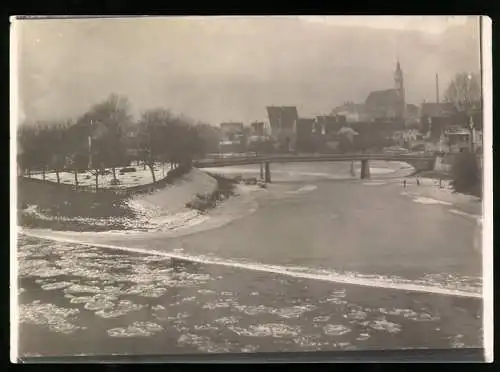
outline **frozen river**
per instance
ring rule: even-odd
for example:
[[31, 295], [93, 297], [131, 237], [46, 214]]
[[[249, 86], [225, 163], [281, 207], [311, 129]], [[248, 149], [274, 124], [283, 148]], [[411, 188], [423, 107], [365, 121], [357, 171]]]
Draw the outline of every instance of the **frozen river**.
[[[295, 351], [378, 348], [447, 347], [481, 346], [481, 255], [473, 246], [478, 227], [476, 220], [457, 213], [457, 205], [420, 197], [401, 186], [401, 176], [410, 171], [402, 164], [372, 164], [373, 180], [361, 181], [349, 177], [349, 164], [306, 164], [272, 165], [273, 183], [268, 189], [250, 192], [239, 206], [236, 198], [211, 216], [212, 222], [224, 217], [224, 207], [236, 217], [195, 233], [175, 236], [166, 233], [88, 234], [42, 233], [46, 236], [83, 241], [86, 245], [22, 237], [20, 241], [21, 289], [21, 352], [45, 354], [70, 354]], [[209, 171], [248, 175], [258, 174], [257, 167], [214, 169]], [[109, 246], [143, 252], [134, 253], [104, 248]], [[45, 343], [46, 337], [52, 337], [55, 342]]]

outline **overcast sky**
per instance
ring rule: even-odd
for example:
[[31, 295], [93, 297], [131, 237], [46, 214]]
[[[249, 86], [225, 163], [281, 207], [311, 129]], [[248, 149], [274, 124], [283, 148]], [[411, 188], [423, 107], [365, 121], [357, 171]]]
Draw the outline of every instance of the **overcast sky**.
[[58, 20], [32, 20], [16, 21], [17, 60], [12, 61], [18, 69], [20, 118], [28, 120], [76, 117], [113, 92], [128, 96], [136, 114], [148, 108], [163, 107], [199, 120], [213, 124], [232, 120], [245, 122], [266, 119], [266, 105], [296, 105], [302, 117], [329, 113], [336, 106], [347, 100], [363, 102], [371, 90], [393, 88], [392, 74], [398, 57], [404, 73], [407, 101], [418, 105], [424, 100], [435, 100], [435, 74], [439, 72], [441, 93], [454, 74], [463, 71], [479, 72], [479, 33], [477, 17], [307, 17], [183, 17]]

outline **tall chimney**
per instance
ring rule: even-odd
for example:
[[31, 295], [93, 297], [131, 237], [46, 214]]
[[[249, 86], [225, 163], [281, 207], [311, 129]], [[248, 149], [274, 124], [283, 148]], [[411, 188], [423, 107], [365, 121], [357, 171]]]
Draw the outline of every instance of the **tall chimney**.
[[436, 103], [439, 104], [439, 84], [438, 75], [436, 72]]

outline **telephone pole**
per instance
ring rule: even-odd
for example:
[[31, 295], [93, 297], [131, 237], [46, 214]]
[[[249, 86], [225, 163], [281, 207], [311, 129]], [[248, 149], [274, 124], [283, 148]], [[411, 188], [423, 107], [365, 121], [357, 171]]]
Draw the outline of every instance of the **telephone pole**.
[[90, 123], [90, 129], [88, 139], [88, 148], [89, 152], [88, 167], [89, 170], [92, 169], [92, 135], [93, 121], [91, 118]]

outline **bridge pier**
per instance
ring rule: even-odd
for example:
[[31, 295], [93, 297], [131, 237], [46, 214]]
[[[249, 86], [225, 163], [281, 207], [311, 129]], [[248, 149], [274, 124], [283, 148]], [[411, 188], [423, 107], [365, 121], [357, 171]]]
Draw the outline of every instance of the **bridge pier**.
[[271, 183], [271, 179], [270, 162], [265, 161], [265, 183]]
[[361, 171], [360, 178], [362, 179], [366, 179], [370, 178], [370, 172], [368, 160], [361, 160]]
[[355, 169], [355, 162], [353, 161], [351, 161], [350, 169], [350, 173], [352, 177], [355, 177], [356, 176]]

